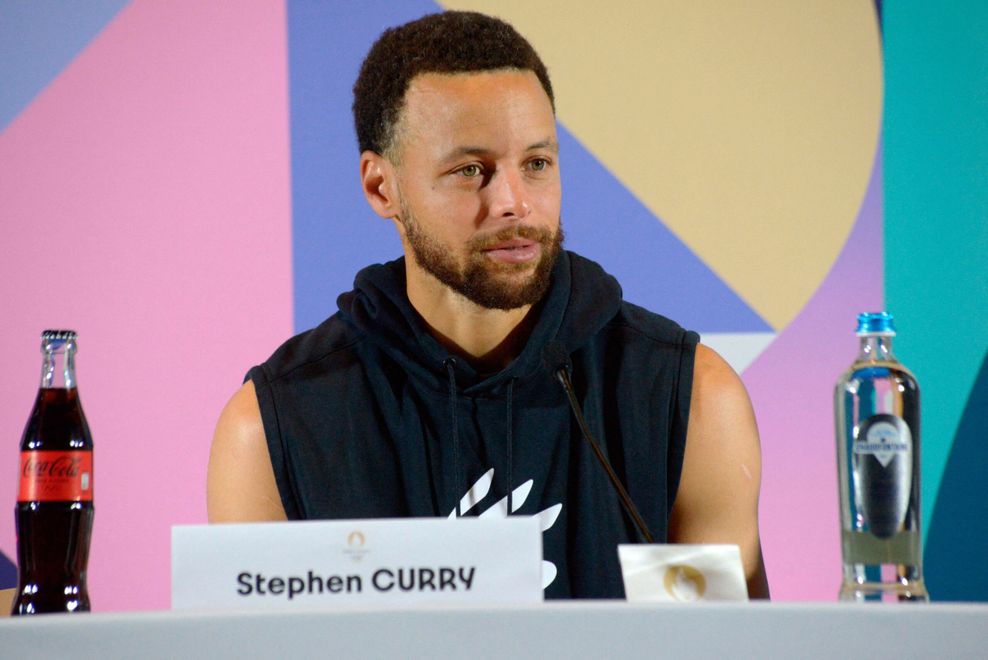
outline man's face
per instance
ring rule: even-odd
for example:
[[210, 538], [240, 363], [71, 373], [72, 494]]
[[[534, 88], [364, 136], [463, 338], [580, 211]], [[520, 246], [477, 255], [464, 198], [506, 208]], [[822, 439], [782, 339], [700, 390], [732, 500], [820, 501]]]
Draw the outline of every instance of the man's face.
[[448, 75], [428, 74], [417, 76], [409, 86], [396, 137], [397, 182], [401, 215], [397, 218], [404, 245], [415, 262], [408, 277], [432, 278], [480, 306], [497, 309], [512, 309], [535, 303], [545, 292], [562, 240], [560, 225], [560, 187], [555, 120], [550, 102], [533, 72], [508, 70], [493, 72]]

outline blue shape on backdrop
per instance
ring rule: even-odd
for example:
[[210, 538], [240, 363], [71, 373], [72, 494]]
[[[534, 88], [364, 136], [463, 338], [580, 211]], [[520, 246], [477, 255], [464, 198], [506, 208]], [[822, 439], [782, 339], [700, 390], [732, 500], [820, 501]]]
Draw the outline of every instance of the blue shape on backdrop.
[[29, 104], [102, 30], [130, 0], [88, 0], [84, 2], [56, 2], [49, 0], [2, 0], [0, 4], [0, 131], [4, 130]]
[[[440, 9], [435, 3], [421, 1], [380, 4], [358, 11], [344, 4], [291, 1], [288, 5], [293, 207], [294, 325], [297, 332], [315, 326], [336, 310], [336, 296], [351, 288], [355, 273], [370, 263], [386, 261], [401, 255], [401, 246], [393, 227], [370, 211], [359, 187], [358, 154], [351, 116], [351, 88], [367, 49], [383, 29]], [[598, 261], [622, 283], [626, 298], [701, 332], [765, 332], [773, 329], [654, 216], [561, 125], [559, 129], [563, 167], [563, 215], [568, 247]]]
[[14, 588], [17, 586], [17, 575], [16, 566], [4, 553], [0, 552], [0, 590]]
[[369, 208], [359, 187], [358, 152], [351, 113], [352, 85], [370, 45], [384, 29], [441, 9], [433, 2], [425, 0], [367, 3], [357, 7], [349, 3], [288, 1], [289, 94], [290, 98], [293, 228], [294, 327], [298, 332], [314, 326], [336, 311], [336, 297], [352, 288], [354, 274], [368, 264], [392, 259], [401, 255], [401, 245], [390, 222], [378, 218]]
[[932, 599], [940, 601], [988, 601], [988, 572], [984, 568], [985, 550], [988, 546], [988, 498], [985, 493], [985, 475], [988, 471], [988, 455], [985, 450], [985, 431], [988, 427], [988, 354], [986, 354], [959, 425], [944, 472], [932, 517], [925, 547], [925, 578]]

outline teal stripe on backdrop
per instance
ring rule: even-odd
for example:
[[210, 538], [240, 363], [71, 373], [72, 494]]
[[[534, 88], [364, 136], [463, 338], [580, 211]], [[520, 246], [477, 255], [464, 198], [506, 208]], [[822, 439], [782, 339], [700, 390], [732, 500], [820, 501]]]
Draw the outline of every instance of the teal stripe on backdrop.
[[944, 473], [926, 542], [925, 575], [932, 599], [951, 601], [988, 601], [988, 571], [984, 570], [985, 550], [988, 546], [988, 498], [985, 493], [985, 475], [988, 470], [988, 454], [985, 450], [985, 435], [988, 428], [988, 353], [985, 354], [977, 380], [963, 414]]
[[[884, 126], [886, 305], [896, 316], [898, 329], [897, 354], [916, 374], [922, 387], [923, 529], [927, 531], [952, 443], [988, 343], [988, 118], [988, 4], [982, 0], [953, 0], [935, 3], [924, 0], [899, 0], [884, 4], [885, 73], [886, 85]], [[978, 444], [981, 460], [988, 454], [988, 443]]]

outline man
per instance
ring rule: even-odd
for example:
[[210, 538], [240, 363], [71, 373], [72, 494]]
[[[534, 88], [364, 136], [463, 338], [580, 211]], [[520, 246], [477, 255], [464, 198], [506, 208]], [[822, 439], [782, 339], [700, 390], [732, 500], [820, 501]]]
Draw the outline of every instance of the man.
[[352, 291], [339, 297], [339, 311], [317, 328], [287, 341], [265, 364], [254, 367], [219, 419], [209, 465], [208, 500], [210, 521], [475, 515], [494, 508], [497, 514], [539, 515], [543, 529], [546, 597], [621, 597], [623, 593], [615, 546], [639, 537], [585, 441], [555, 374], [560, 368], [570, 374], [589, 426], [658, 541], [739, 544], [751, 596], [768, 596], [757, 528], [760, 454], [753, 414], [743, 384], [723, 360], [674, 323], [621, 300], [619, 285], [593, 262], [561, 250], [559, 157], [552, 89], [546, 69], [531, 46], [506, 23], [475, 13], [446, 11], [385, 32], [367, 55], [353, 91], [363, 193], [376, 214], [393, 221], [403, 244], [405, 258], [361, 270]]

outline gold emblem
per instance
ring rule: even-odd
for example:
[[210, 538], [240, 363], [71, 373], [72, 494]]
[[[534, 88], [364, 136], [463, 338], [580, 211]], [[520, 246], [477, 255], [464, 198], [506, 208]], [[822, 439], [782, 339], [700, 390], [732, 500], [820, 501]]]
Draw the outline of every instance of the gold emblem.
[[353, 561], [358, 562], [371, 551], [365, 547], [366, 539], [364, 533], [358, 530], [354, 530], [349, 533], [346, 540], [346, 547], [342, 550], [343, 554], [347, 556]]
[[688, 602], [702, 599], [706, 589], [706, 579], [698, 569], [688, 565], [672, 565], [666, 570], [663, 582], [666, 593], [674, 600]]

